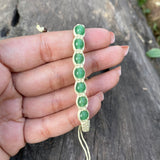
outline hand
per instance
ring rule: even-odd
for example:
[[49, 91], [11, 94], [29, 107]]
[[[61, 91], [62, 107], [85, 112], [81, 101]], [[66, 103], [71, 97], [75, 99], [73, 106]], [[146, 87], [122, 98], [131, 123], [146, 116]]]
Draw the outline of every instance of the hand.
[[[4, 160], [8, 160], [10, 156], [15, 155], [23, 146], [24, 148], [26, 142], [31, 143], [36, 143], [52, 137], [58, 136], [71, 130], [80, 124], [77, 117], [77, 108], [75, 104], [76, 99], [76, 95], [74, 91], [74, 79], [72, 73], [74, 66], [72, 60], [73, 51], [72, 46], [73, 35], [71, 31], [60, 31], [58, 32], [49, 32], [36, 35], [8, 39], [0, 41], [0, 157]], [[128, 51], [128, 46], [114, 46], [108, 47], [114, 40], [114, 34], [104, 29], [95, 29], [86, 29], [85, 44], [85, 63], [84, 67], [86, 72], [86, 77], [90, 75], [91, 73], [113, 67], [121, 62]], [[111, 89], [118, 83], [122, 68], [118, 67], [109, 71], [93, 77], [90, 79], [86, 80], [87, 89], [86, 93], [89, 99], [89, 104], [88, 109], [90, 113], [90, 118], [94, 116], [99, 111], [103, 97], [103, 93]]]

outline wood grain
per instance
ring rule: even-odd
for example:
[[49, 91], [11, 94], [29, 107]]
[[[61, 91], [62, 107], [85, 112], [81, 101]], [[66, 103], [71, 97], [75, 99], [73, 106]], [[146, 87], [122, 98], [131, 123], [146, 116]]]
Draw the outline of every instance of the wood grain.
[[[7, 34], [0, 38], [5, 38], [39, 33], [38, 32], [35, 27], [37, 22], [42, 26], [46, 27], [49, 31], [56, 30], [72, 29], [75, 24], [80, 23], [84, 24], [87, 27], [103, 27], [116, 33], [116, 44], [121, 44], [130, 45], [130, 49], [129, 53], [122, 64], [122, 74], [120, 82], [115, 88], [105, 94], [105, 98], [102, 104], [102, 108], [98, 114], [91, 120], [91, 131], [85, 135], [91, 152], [92, 160], [160, 160], [160, 74], [159, 59], [149, 61], [144, 52], [153, 47], [158, 47], [151, 31], [147, 24], [145, 19], [137, 5], [136, 0], [103, 0], [99, 1], [95, 0], [82, 1], [72, 0], [50, 0], [42, 1], [36, 0], [32, 1], [28, 0], [22, 0], [18, 1], [8, 0], [4, 1], [0, 0], [0, 4], [9, 5], [9, 7], [4, 10], [0, 7], [1, 12], [0, 25], [0, 30], [2, 35], [2, 30], [6, 25], [9, 30]], [[36, 144], [28, 144], [15, 156], [10, 159], [13, 160], [84, 160], [85, 156], [79, 144], [77, 134], [77, 128], [72, 131], [64, 135], [54, 138], [49, 139], [44, 142]], [[10, 22], [13, 20], [14, 12], [17, 7], [19, 19], [16, 25], [12, 26]], [[5, 17], [7, 17], [7, 21], [3, 21]], [[7, 11], [8, 16], [5, 15]]]

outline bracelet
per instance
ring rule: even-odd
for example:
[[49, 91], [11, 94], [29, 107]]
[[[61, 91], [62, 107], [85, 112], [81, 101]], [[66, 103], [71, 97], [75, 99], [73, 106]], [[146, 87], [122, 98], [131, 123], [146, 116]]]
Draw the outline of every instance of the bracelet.
[[78, 113], [78, 118], [81, 123], [82, 131], [84, 132], [88, 132], [90, 128], [90, 126], [89, 113], [87, 109], [88, 105], [88, 99], [85, 93], [86, 93], [86, 84], [84, 80], [85, 80], [85, 71], [83, 67], [85, 62], [85, 58], [83, 52], [85, 45], [85, 43], [83, 38], [85, 35], [85, 29], [84, 25], [78, 24], [74, 27], [73, 32], [74, 36], [75, 36], [73, 40], [73, 51], [74, 49], [73, 60], [72, 58], [75, 68], [74, 66], [73, 74], [75, 81], [74, 89], [77, 95], [76, 104], [79, 110]]
[[85, 70], [83, 66], [84, 66], [85, 61], [85, 57], [83, 52], [85, 45], [84, 39], [83, 39], [85, 35], [85, 26], [81, 24], [77, 24], [73, 29], [74, 38], [73, 41], [73, 47], [74, 53], [72, 58], [74, 65], [73, 74], [75, 81], [74, 90], [77, 95], [76, 104], [78, 108], [78, 118], [81, 124], [78, 129], [78, 138], [81, 145], [84, 151], [86, 156], [86, 160], [91, 160], [90, 152], [87, 144], [83, 136], [82, 130], [83, 132], [87, 132], [91, 129], [90, 128], [89, 111], [87, 110], [88, 104], [88, 99], [86, 95], [86, 89], [87, 91], [85, 80]]

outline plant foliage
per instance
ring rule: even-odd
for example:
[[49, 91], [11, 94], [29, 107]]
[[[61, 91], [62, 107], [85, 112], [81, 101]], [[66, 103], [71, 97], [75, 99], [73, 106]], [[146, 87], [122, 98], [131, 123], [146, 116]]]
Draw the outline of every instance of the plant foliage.
[[146, 55], [151, 58], [160, 58], [160, 49], [158, 48], [153, 48], [147, 52]]

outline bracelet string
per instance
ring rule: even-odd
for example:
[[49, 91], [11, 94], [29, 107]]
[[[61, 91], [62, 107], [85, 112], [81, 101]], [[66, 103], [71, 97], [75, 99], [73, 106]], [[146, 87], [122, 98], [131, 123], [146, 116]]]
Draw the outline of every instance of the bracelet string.
[[84, 39], [83, 39], [85, 35], [85, 29], [84, 25], [80, 24], [77, 24], [73, 29], [74, 38], [73, 41], [73, 51], [74, 49], [73, 59], [74, 67], [73, 74], [75, 81], [74, 89], [76, 94], [77, 94], [76, 104], [78, 108], [78, 118], [81, 124], [78, 128], [78, 138], [81, 145], [85, 153], [86, 159], [87, 160], [91, 160], [91, 158], [89, 148], [83, 136], [83, 132], [89, 132], [90, 127], [89, 112], [87, 109], [88, 105], [88, 99], [86, 95], [86, 91], [87, 89], [85, 81], [85, 70], [83, 66], [84, 66], [85, 61], [85, 57], [83, 52], [85, 45]]
[[[78, 138], [81, 145], [85, 153], [86, 159], [87, 160], [91, 160], [90, 152], [87, 144], [83, 136], [82, 128], [80, 125], [78, 128]], [[83, 143], [84, 143], [84, 144], [83, 145]]]

